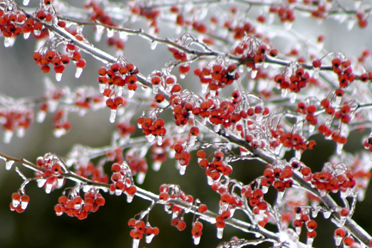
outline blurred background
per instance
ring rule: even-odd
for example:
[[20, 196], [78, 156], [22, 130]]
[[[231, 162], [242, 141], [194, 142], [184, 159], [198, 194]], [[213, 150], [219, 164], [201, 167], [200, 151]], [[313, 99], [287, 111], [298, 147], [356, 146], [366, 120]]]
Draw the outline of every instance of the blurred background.
[[[6, 171], [4, 166], [0, 166], [0, 248], [31, 247], [45, 248], [50, 247], [77, 247], [81, 248], [110, 247], [130, 247], [132, 242], [127, 221], [135, 215], [149, 206], [149, 202], [136, 198], [130, 205], [126, 201], [125, 196], [117, 197], [105, 194], [106, 204], [95, 213], [89, 215], [87, 219], [82, 221], [66, 216], [57, 217], [53, 209], [63, 189], [53, 191], [49, 196], [32, 181], [25, 189], [31, 199], [27, 210], [21, 214], [10, 211], [11, 194], [17, 191], [22, 181], [14, 170]], [[38, 156], [42, 156], [48, 152], [55, 153], [63, 157], [68, 153], [74, 144], [79, 144], [98, 147], [110, 144], [111, 135], [116, 125], [109, 122], [109, 109], [103, 109], [95, 112], [89, 112], [83, 117], [73, 113], [67, 117], [72, 124], [72, 130], [66, 135], [56, 139], [52, 132], [52, 114], [48, 114], [44, 123], [34, 123], [27, 131], [24, 138], [14, 137], [8, 145], [0, 141], [0, 152], [15, 157], [22, 157], [34, 162]], [[15, 98], [38, 98], [44, 95], [44, 78], [48, 77], [58, 86], [69, 86], [72, 90], [82, 85], [97, 86], [97, 70], [103, 64], [84, 53], [83, 58], [87, 60], [87, 65], [79, 79], [74, 78], [75, 66], [67, 66], [61, 82], [56, 82], [53, 71], [47, 75], [41, 72], [39, 66], [35, 65], [32, 55], [36, 45], [35, 39], [24, 40], [20, 35], [11, 49], [0, 45], [0, 93]], [[345, 26], [329, 18], [320, 26], [315, 20], [302, 18], [297, 14], [293, 29], [312, 40], [321, 34], [325, 34], [325, 49], [329, 51], [343, 51], [347, 57], [359, 55], [363, 49], [371, 47], [372, 24], [363, 30], [357, 27], [348, 32]], [[175, 161], [168, 159], [159, 172], [149, 169], [144, 183], [141, 187], [157, 193], [161, 183], [172, 183], [179, 184], [184, 192], [198, 198], [212, 210], [217, 212], [218, 196], [206, 184], [205, 172], [193, 162], [188, 168], [185, 176], [180, 176], [174, 165]], [[156, 206], [150, 215], [150, 223], [160, 228], [160, 234], [148, 245], [142, 240], [139, 247], [193, 247], [191, 232], [192, 215], [184, 215], [188, 227], [181, 233], [170, 225], [171, 216], [165, 213], [162, 206]], [[172, 58], [165, 45], [159, 44], [155, 51], [151, 50], [149, 41], [131, 35], [125, 45], [124, 54], [128, 60], [136, 65], [145, 76], [155, 69], [159, 69]], [[317, 135], [313, 137], [318, 144], [314, 150], [305, 152], [302, 161], [315, 171], [319, 171], [335, 150], [334, 142], [324, 140], [321, 136]], [[251, 161], [234, 163], [232, 177], [247, 183], [263, 173], [264, 166]], [[358, 223], [369, 233], [372, 233], [372, 213], [370, 209], [372, 205], [371, 187], [369, 187], [364, 201], [357, 204], [357, 210], [353, 218]], [[318, 235], [314, 243], [314, 247], [334, 247], [333, 236], [334, 225], [328, 221], [323, 221], [323, 217], [318, 217]], [[216, 229], [212, 224], [204, 223], [203, 233], [199, 247], [215, 247], [222, 241], [216, 239]], [[362, 151], [361, 137], [369, 133], [354, 131], [349, 137], [349, 141], [343, 150], [350, 152]], [[242, 238], [255, 238], [226, 226], [223, 240], [228, 241], [234, 236]], [[113, 55], [117, 53], [103, 41], [95, 45]], [[93, 40], [93, 29], [87, 26], [84, 30], [87, 38]], [[193, 85], [195, 79], [190, 75], [181, 83], [185, 85]], [[269, 202], [275, 200], [275, 194], [271, 189], [268, 195]], [[171, 30], [163, 29], [159, 35], [166, 37]], [[247, 221], [245, 216], [237, 212], [234, 217]], [[280, 51], [284, 44], [279, 39], [276, 44]], [[133, 23], [133, 28], [143, 25], [144, 23]], [[83, 1], [74, 5], [79, 7], [83, 6]], [[293, 154], [288, 152], [285, 157], [290, 158]], [[33, 174], [23, 170], [28, 177]], [[31, 0], [31, 6], [39, 2]], [[261, 247], [268, 247], [267, 243]], [[4, 131], [0, 131], [1, 137]], [[150, 158], [147, 158], [150, 166]]]

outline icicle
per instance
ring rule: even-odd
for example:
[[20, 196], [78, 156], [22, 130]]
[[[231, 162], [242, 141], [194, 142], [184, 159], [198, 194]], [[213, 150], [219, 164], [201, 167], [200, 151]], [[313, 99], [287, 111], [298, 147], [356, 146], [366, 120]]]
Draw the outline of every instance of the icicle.
[[60, 188], [64, 185], [65, 181], [64, 177], [58, 177], [57, 180], [57, 187]]
[[135, 92], [134, 90], [129, 90], [128, 93], [128, 97], [131, 98], [134, 96]]
[[194, 245], [198, 245], [200, 242], [201, 236], [197, 236], [199, 237], [193, 237], [194, 243]]
[[288, 89], [281, 89], [281, 97], [284, 98], [286, 97], [288, 93]]
[[14, 208], [17, 208], [20, 203], [20, 201], [18, 200], [12, 199], [12, 203]]
[[116, 93], [117, 91], [117, 96], [122, 96], [123, 92], [123, 86], [117, 86], [117, 90]]
[[301, 229], [303, 228], [296, 226], [295, 229], [297, 235], [300, 236], [301, 232]]
[[57, 128], [53, 130], [53, 134], [56, 135], [54, 136], [58, 138], [64, 135], [65, 133], [66, 135], [66, 129], [62, 128]]
[[186, 168], [188, 166], [184, 165], [181, 165], [179, 169], [180, 175], [184, 175], [185, 174]]
[[31, 33], [32, 32], [26, 32], [28, 33], [23, 33], [23, 36], [25, 40], [29, 38]]
[[312, 247], [312, 243], [313, 245], [314, 238], [309, 238], [308, 236], [306, 243], [307, 247]]
[[151, 50], [155, 50], [157, 46], [158, 42], [154, 41], [152, 41], [151, 44]]
[[27, 208], [28, 204], [28, 202], [26, 201], [21, 201], [21, 209], [25, 210]]
[[197, 138], [197, 136], [195, 136], [191, 135], [189, 139], [189, 146], [194, 146], [196, 142]]
[[114, 123], [115, 122], [117, 110], [115, 109], [111, 109], [110, 114], [110, 119], [109, 119], [111, 123]]
[[13, 160], [7, 160], [6, 163], [6, 170], [10, 170], [15, 161]]
[[294, 92], [291, 92], [290, 95], [290, 101], [291, 103], [295, 103], [297, 96], [298, 95]]
[[312, 210], [312, 218], [316, 218], [321, 208], [318, 206], [316, 208]]
[[146, 174], [147, 173], [145, 173], [141, 171], [137, 174], [136, 181], [138, 184], [143, 184]]
[[156, 137], [152, 134], [148, 134], [150, 135], [146, 135], [146, 137], [148, 141], [149, 142], [153, 142], [155, 138]]
[[102, 35], [104, 31], [104, 27], [100, 25], [98, 25], [96, 26], [95, 41], [98, 42], [101, 40]]
[[153, 84], [155, 85], [152, 85], [153, 94], [158, 94], [159, 86], [158, 84]]
[[185, 79], [186, 75], [186, 74], [181, 73], [180, 76], [181, 79]]
[[223, 228], [217, 228], [217, 237], [218, 239], [222, 239], [223, 235]]
[[132, 248], [138, 248], [139, 247], [140, 239], [133, 238], [135, 239], [133, 239]]
[[56, 73], [56, 76], [55, 74], [56, 79], [58, 82], [61, 81], [62, 75], [62, 73]]
[[185, 129], [186, 125], [184, 125], [180, 126], [182, 125], [176, 127], [177, 133], [181, 134], [182, 133], [186, 130]]
[[118, 196], [120, 196], [121, 195], [123, 191], [120, 189], [116, 189], [115, 191], [115, 195]]
[[334, 238], [336, 246], [340, 246], [341, 242], [343, 239], [343, 237], [336, 235], [334, 235]]
[[45, 188], [45, 192], [48, 194], [52, 191], [52, 188], [53, 184], [49, 183], [47, 183]]
[[149, 235], [147, 235], [146, 238], [146, 243], [149, 243], [147, 244], [151, 243], [151, 242], [155, 235], [153, 234]]
[[258, 70], [252, 70], [251, 73], [251, 78], [254, 79], [256, 78]]
[[83, 69], [84, 68], [78, 67], [76, 69], [75, 78], [79, 78], [81, 76]]
[[157, 145], [160, 146], [162, 145], [163, 141], [163, 136], [157, 136]]
[[284, 193], [284, 191], [279, 191], [277, 195], [277, 197], [276, 202], [280, 205], [283, 199]]
[[25, 128], [23, 127], [19, 127], [17, 130], [17, 136], [20, 138], [24, 137], [25, 133]]
[[107, 37], [109, 38], [113, 37], [114, 33], [114, 30], [112, 29], [107, 29]]
[[37, 114], [37, 118], [36, 119], [38, 123], [39, 123], [43, 122], [46, 116], [46, 112], [44, 111], [39, 111]]
[[11, 130], [6, 129], [4, 132], [3, 141], [4, 143], [8, 143], [10, 142], [13, 135], [13, 131]]
[[42, 178], [38, 179], [37, 180], [37, 184], [39, 188], [43, 187], [46, 181], [46, 179]]
[[164, 207], [164, 211], [169, 214], [173, 213], [172, 212], [171, 207], [173, 206], [165, 204]]
[[261, 189], [264, 195], [265, 194], [268, 192], [269, 188], [270, 187], [264, 186], [261, 185], [262, 189]]
[[10, 37], [4, 37], [4, 46], [7, 47], [12, 47], [14, 45], [15, 39], [16, 38]]
[[34, 31], [33, 31], [35, 35], [36, 36], [40, 36], [41, 32], [41, 29], [34, 29]]
[[119, 34], [120, 40], [121, 38], [124, 42], [127, 41], [128, 37], [127, 33], [123, 32], [120, 32]]
[[218, 124], [214, 125], [214, 132], [219, 132], [221, 128], [221, 124]]
[[356, 19], [354, 18], [352, 19], [350, 19], [347, 23], [347, 30], [350, 31], [354, 26], [356, 22]]
[[302, 154], [300, 150], [295, 150], [295, 158], [299, 160], [301, 159], [301, 156]]
[[325, 219], [328, 219], [331, 215], [331, 211], [327, 210], [323, 212], [323, 215]]
[[29, 0], [23, 0], [23, 5], [26, 6], [29, 4]]
[[342, 152], [342, 151], [344, 144], [340, 143], [337, 143], [336, 150], [338, 155], [339, 153], [339, 156]]
[[214, 181], [213, 178], [212, 178], [209, 176], [207, 176], [207, 181], [208, 185], [212, 185]]
[[311, 76], [315, 79], [318, 79], [319, 75], [319, 68], [314, 68], [313, 75]]
[[161, 167], [162, 163], [163, 162], [157, 161], [154, 162], [152, 167], [154, 171], [159, 171]]
[[127, 203], [131, 203], [133, 199], [133, 195], [131, 195], [127, 194]]
[[203, 83], [202, 84], [202, 92], [204, 95], [207, 91], [209, 84]]
[[313, 125], [309, 125], [309, 129], [308, 129], [310, 134], [314, 132], [315, 128], [315, 126]]

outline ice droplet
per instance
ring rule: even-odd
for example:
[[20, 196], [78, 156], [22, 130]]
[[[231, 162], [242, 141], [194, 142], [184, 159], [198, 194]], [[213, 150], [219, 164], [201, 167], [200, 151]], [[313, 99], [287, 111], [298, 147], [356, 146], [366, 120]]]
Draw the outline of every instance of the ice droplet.
[[20, 203], [20, 201], [18, 200], [12, 199], [12, 203], [14, 208], [18, 208], [17, 207]]
[[221, 128], [221, 124], [218, 124], [214, 125], [214, 132], [219, 132]]
[[223, 235], [223, 228], [217, 228], [217, 237], [218, 239], [222, 239]]
[[132, 248], [138, 248], [139, 247], [140, 239], [134, 239], [136, 238], [133, 239]]
[[157, 46], [158, 42], [154, 41], [152, 42], [151, 43], [151, 50], [155, 50]]
[[34, 31], [33, 31], [35, 35], [36, 36], [40, 36], [41, 32], [41, 29], [34, 29]]
[[29, 4], [29, 0], [23, 0], [23, 5], [26, 6]]
[[350, 19], [347, 23], [347, 30], [350, 31], [354, 26], [356, 22], [356, 19]]
[[134, 90], [129, 90], [128, 93], [128, 97], [131, 98], [134, 96], [135, 92]]
[[185, 79], [186, 75], [186, 74], [181, 73], [180, 76], [181, 79]]
[[15, 161], [13, 160], [7, 160], [6, 163], [6, 170], [10, 170]]
[[288, 89], [281, 89], [281, 96], [282, 98], [286, 97], [288, 93]]
[[154, 162], [152, 167], [154, 171], [159, 171], [161, 167], [162, 163], [160, 161], [156, 161]]
[[56, 79], [58, 82], [61, 81], [62, 77], [62, 73], [56, 73], [55, 78], [56, 76]]
[[141, 171], [137, 174], [136, 181], [138, 184], [143, 184], [146, 174], [147, 173], [145, 173]]
[[201, 236], [197, 237], [193, 237], [194, 243], [194, 245], [198, 245], [200, 242]]
[[75, 78], [79, 78], [81, 76], [83, 69], [84, 68], [77, 67], [76, 69]]
[[115, 109], [111, 109], [110, 114], [110, 119], [109, 119], [111, 123], [114, 123], [115, 122], [117, 110]]
[[31, 33], [32, 32], [26, 32], [28, 33], [23, 33], [23, 36], [25, 40], [29, 38]]
[[13, 135], [13, 131], [12, 130], [8, 130], [8, 129], [4, 131], [3, 141], [4, 143], [8, 143], [10, 142]]
[[65, 133], [66, 135], [66, 129], [62, 128], [57, 128], [53, 130], [53, 134], [56, 135], [54, 136], [58, 138], [64, 135]]
[[188, 166], [184, 165], [181, 165], [179, 169], [180, 175], [184, 175], [185, 174], [186, 168]]

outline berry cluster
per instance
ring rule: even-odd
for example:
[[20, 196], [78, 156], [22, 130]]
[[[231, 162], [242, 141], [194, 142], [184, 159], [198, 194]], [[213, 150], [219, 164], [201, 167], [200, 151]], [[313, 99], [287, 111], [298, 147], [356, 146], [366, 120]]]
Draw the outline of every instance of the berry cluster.
[[228, 85], [230, 85], [236, 80], [240, 79], [240, 74], [237, 70], [237, 66], [235, 64], [227, 65], [219, 64], [217, 63], [211, 66], [205, 66], [201, 68], [196, 68], [193, 73], [198, 76], [203, 88], [203, 92], [204, 94], [208, 88], [212, 95], [216, 95], [217, 90], [223, 88]]
[[133, 198], [137, 191], [136, 187], [134, 185], [133, 178], [131, 170], [126, 162], [121, 163], [123, 164], [115, 163], [111, 166], [111, 170], [113, 171], [111, 178], [112, 183], [110, 185], [110, 194], [115, 194], [116, 196], [120, 196], [124, 192], [127, 196], [127, 202], [132, 202]]
[[94, 182], [108, 183], [109, 179], [108, 180], [108, 175], [104, 173], [102, 167], [95, 167], [93, 163], [89, 163], [86, 165], [79, 164], [78, 168], [75, 173], [85, 178], [87, 178], [93, 181]]
[[27, 207], [30, 200], [30, 198], [28, 195], [19, 193], [13, 193], [12, 196], [12, 201], [10, 205], [10, 210], [13, 211], [17, 211], [15, 212], [20, 213], [24, 212]]
[[71, 197], [70, 199], [64, 195], [60, 196], [58, 200], [58, 204], [54, 208], [57, 216], [61, 216], [64, 213], [71, 217], [76, 217], [80, 220], [85, 219], [90, 212], [96, 212], [100, 206], [105, 206], [105, 200], [101, 194], [94, 190], [90, 190], [84, 194], [84, 200], [79, 196]]
[[209, 186], [210, 184], [211, 186], [214, 181], [219, 181], [222, 175], [226, 176], [231, 174], [232, 172], [232, 166], [228, 165], [224, 158], [225, 158], [225, 155], [221, 152], [219, 151], [214, 154], [214, 156], [213, 160], [210, 164], [209, 162], [206, 158], [206, 154], [204, 150], [198, 150], [197, 155], [199, 162], [199, 166], [206, 169], [206, 173], [207, 177]]
[[63, 170], [64, 166], [59, 157], [51, 153], [47, 153], [42, 157], [38, 157], [36, 161], [36, 165], [42, 169], [42, 172], [38, 171], [36, 172], [37, 182], [39, 187], [44, 187], [46, 192], [48, 194], [53, 190], [57, 188], [61, 188], [65, 183], [65, 179], [63, 175], [65, 169]]
[[22, 138], [24, 134], [34, 120], [34, 113], [32, 109], [26, 107], [26, 106], [19, 105], [12, 108], [0, 108], [0, 125], [1, 123], [4, 130], [4, 142], [9, 143], [13, 135], [14, 131], [17, 131], [17, 135]]
[[302, 227], [305, 223], [305, 225], [307, 229], [307, 243], [308, 245], [313, 243], [313, 241], [317, 235], [316, 231], [314, 230], [317, 228], [317, 224], [315, 220], [311, 220], [309, 215], [310, 211], [307, 209], [303, 209], [300, 207], [296, 207], [298, 208], [295, 208], [296, 217], [293, 223], [293, 225], [295, 228], [297, 234], [300, 235]]
[[[22, 29], [24, 29], [20, 26], [22, 25], [26, 22], [33, 19], [27, 19], [25, 15], [24, 14], [17, 11], [5, 11], [5, 13], [3, 9], [0, 9], [0, 29], [2, 34], [5, 38], [4, 42], [6, 47], [10, 46], [12, 44], [9, 44], [10, 40], [9, 38], [14, 37], [22, 33]], [[26, 23], [24, 30], [25, 29], [27, 31], [28, 27]]]
[[139, 117], [137, 120], [137, 124], [139, 128], [140, 129], [141, 129], [143, 134], [146, 135], [147, 139], [151, 142], [156, 138], [157, 139], [157, 143], [159, 146], [162, 145], [163, 139], [166, 133], [166, 131], [165, 126], [164, 128], [165, 123], [163, 119], [158, 118], [154, 121], [152, 118], [148, 117]]
[[151, 243], [151, 242], [154, 237], [155, 236], [159, 234], [159, 228], [157, 227], [151, 227], [149, 223], [145, 224], [145, 222], [141, 220], [137, 220], [133, 218], [128, 221], [128, 226], [132, 228], [134, 228], [130, 231], [130, 235], [133, 239], [133, 248], [137, 248], [139, 245], [140, 240], [144, 237], [142, 236], [145, 235], [146, 239], [146, 243]]

